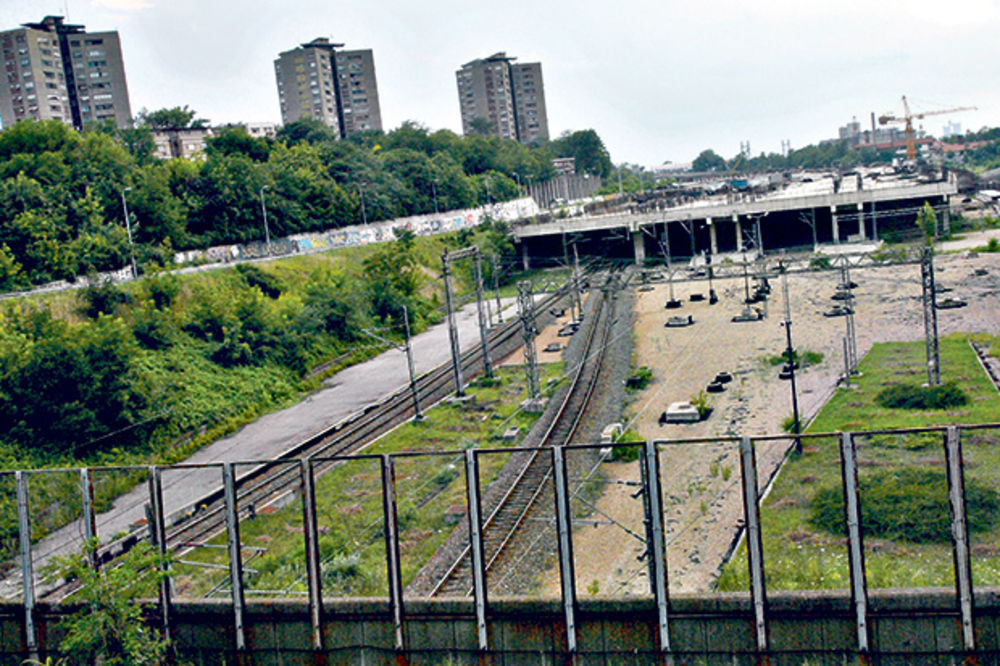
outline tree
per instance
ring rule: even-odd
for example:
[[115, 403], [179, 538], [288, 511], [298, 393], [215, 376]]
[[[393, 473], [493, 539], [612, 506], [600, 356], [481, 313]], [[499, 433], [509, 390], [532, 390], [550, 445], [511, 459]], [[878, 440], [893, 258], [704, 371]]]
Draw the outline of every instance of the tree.
[[938, 223], [935, 211], [929, 202], [925, 202], [917, 216], [916, 223], [923, 235], [927, 244], [931, 245], [937, 236]]
[[469, 125], [469, 135], [485, 137], [492, 135], [494, 130], [492, 123], [485, 117], [478, 116], [471, 119]]
[[586, 173], [604, 178], [610, 176], [613, 171], [613, 165], [603, 142], [593, 129], [571, 132], [567, 132], [562, 135], [554, 142], [557, 157], [574, 157], [576, 173]]
[[75, 663], [100, 664], [107, 666], [140, 666], [162, 664], [169, 646], [169, 639], [147, 624], [139, 600], [155, 594], [156, 585], [168, 576], [169, 558], [159, 555], [149, 543], [139, 543], [117, 560], [114, 566], [93, 567], [89, 560], [96, 554], [99, 543], [94, 539], [84, 544], [83, 553], [55, 557], [43, 572], [50, 583], [59, 579], [71, 579], [77, 582], [78, 588], [74, 598], [80, 602], [80, 609], [60, 622], [60, 626], [66, 633], [59, 646], [62, 653], [70, 655]]
[[206, 127], [208, 123], [207, 119], [196, 118], [197, 113], [186, 105], [182, 107], [165, 108], [150, 112], [141, 111], [138, 117], [141, 124], [156, 130], [191, 128], [201, 128]]
[[692, 171], [698, 172], [705, 171], [721, 171], [726, 169], [726, 160], [710, 149], [706, 149], [699, 154], [692, 164]]

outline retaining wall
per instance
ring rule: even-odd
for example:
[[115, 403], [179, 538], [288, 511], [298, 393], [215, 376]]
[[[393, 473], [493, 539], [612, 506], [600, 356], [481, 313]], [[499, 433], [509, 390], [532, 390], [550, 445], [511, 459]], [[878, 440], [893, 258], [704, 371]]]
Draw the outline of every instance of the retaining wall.
[[[404, 608], [405, 664], [550, 664], [566, 662], [563, 616], [560, 600], [492, 600], [489, 606], [490, 653], [479, 655], [472, 601], [410, 601]], [[394, 628], [388, 600], [328, 600], [323, 609], [324, 652], [313, 652], [308, 604], [300, 600], [253, 601], [247, 604], [245, 622], [248, 650], [240, 661], [253, 664], [366, 664], [399, 663], [394, 648]], [[883, 664], [960, 664], [964, 659], [955, 593], [951, 590], [874, 591], [869, 599], [873, 662]], [[773, 594], [768, 602], [770, 665], [857, 663], [855, 623], [847, 591]], [[751, 603], [747, 594], [678, 595], [670, 601], [671, 646], [675, 664], [755, 664]], [[581, 599], [577, 610], [578, 664], [639, 664], [666, 663], [658, 654], [656, 609], [652, 600]], [[228, 601], [176, 602], [173, 616], [178, 656], [194, 664], [234, 663], [239, 656], [233, 650], [233, 613]], [[998, 622], [1000, 618], [1000, 590], [977, 590], [976, 636], [980, 664], [998, 663]], [[16, 604], [1, 604], [0, 609], [0, 661], [15, 665], [30, 657], [24, 651], [22, 608]], [[66, 609], [41, 604], [36, 611], [43, 660], [58, 643], [57, 620]]]

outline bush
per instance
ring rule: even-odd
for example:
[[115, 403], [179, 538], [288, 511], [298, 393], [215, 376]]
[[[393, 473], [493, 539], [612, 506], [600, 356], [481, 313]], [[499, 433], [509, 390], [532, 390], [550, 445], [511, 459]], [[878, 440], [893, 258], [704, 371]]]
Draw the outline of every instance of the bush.
[[[906, 467], [890, 470], [882, 470], [860, 476], [859, 484], [862, 526], [865, 535], [917, 543], [948, 542], [951, 537], [951, 520], [946, 479], [943, 471]], [[845, 535], [845, 522], [842, 490], [840, 484], [818, 490], [810, 503], [808, 521], [814, 526], [840, 536]], [[1000, 493], [973, 480], [966, 480], [967, 523], [971, 532], [980, 532], [993, 529], [996, 513], [1000, 508]]]
[[653, 375], [651, 370], [647, 366], [642, 366], [634, 371], [630, 377], [626, 380], [626, 389], [636, 391], [644, 389], [652, 379]]
[[80, 303], [79, 311], [90, 319], [96, 319], [102, 314], [113, 314], [118, 306], [131, 302], [130, 296], [108, 279], [86, 287], [78, 292], [78, 299]]
[[175, 276], [168, 274], [164, 274], [150, 277], [145, 280], [145, 285], [151, 299], [156, 309], [162, 310], [171, 306], [180, 290], [180, 284], [178, 280]]
[[884, 408], [897, 409], [913, 409], [917, 410], [938, 409], [965, 405], [968, 401], [967, 396], [952, 381], [939, 386], [930, 386], [926, 387], [907, 384], [894, 385], [882, 390], [876, 397], [876, 402]]
[[253, 264], [242, 263], [236, 266], [237, 271], [251, 288], [257, 288], [265, 295], [273, 299], [277, 299], [281, 294], [284, 288], [282, 281], [277, 276], [263, 271]]
[[154, 310], [148, 309], [137, 312], [133, 326], [133, 333], [137, 341], [145, 348], [151, 350], [160, 350], [169, 348], [173, 344], [174, 328], [167, 315]]

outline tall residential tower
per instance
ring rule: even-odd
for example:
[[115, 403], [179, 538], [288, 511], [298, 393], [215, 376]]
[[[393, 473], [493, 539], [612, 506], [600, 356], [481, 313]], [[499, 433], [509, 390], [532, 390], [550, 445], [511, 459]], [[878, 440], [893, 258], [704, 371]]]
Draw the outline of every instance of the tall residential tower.
[[132, 118], [119, 36], [116, 31], [86, 32], [84, 26], [66, 24], [61, 16], [46, 16], [40, 23], [24, 23], [21, 28], [0, 32], [0, 51], [5, 69], [6, 81], [0, 81], [0, 120], [5, 128], [22, 119], [56, 119], [80, 129], [89, 122], [111, 120], [119, 127], [129, 126]]
[[517, 64], [502, 51], [486, 58], [474, 60], [464, 64], [456, 74], [463, 130], [465, 134], [483, 131], [491, 135], [520, 141], [526, 144], [547, 140], [549, 135], [541, 69], [540, 63]]
[[332, 43], [327, 38], [318, 38], [295, 49], [281, 53], [274, 62], [283, 124], [307, 118], [318, 120], [332, 127], [342, 139], [355, 132], [367, 130], [382, 130], [382, 125], [373, 55], [371, 49], [343, 51], [337, 49], [344, 45]]

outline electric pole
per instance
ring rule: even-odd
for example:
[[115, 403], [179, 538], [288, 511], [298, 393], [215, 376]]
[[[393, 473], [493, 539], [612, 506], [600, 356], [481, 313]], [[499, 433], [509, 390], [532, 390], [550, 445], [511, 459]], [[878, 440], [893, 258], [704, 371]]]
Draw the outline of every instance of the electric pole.
[[453, 366], [453, 374], [456, 390], [456, 396], [461, 397], [465, 396], [463, 384], [458, 334], [454, 316], [454, 307], [451, 280], [451, 269], [448, 251], [443, 251], [442, 256], [442, 272], [444, 284], [446, 307], [446, 311]]
[[779, 263], [779, 268], [782, 274], [782, 281], [785, 303], [785, 319], [783, 323], [785, 329], [787, 345], [786, 350], [790, 379], [790, 383], [793, 413], [793, 425], [796, 439], [795, 450], [797, 454], [802, 452], [801, 440], [798, 436], [801, 432], [796, 386], [795, 371], [796, 364], [791, 332], [792, 324], [790, 310], [790, 301], [787, 274], [783, 263]]
[[529, 399], [537, 399], [540, 395], [537, 362], [535, 354], [534, 341], [536, 333], [532, 293], [530, 281], [522, 281], [517, 284], [518, 292], [518, 310], [522, 325], [522, 335], [524, 346], [524, 353]]
[[474, 247], [474, 253], [476, 277], [476, 285], [477, 311], [479, 324], [481, 345], [485, 377], [489, 378], [493, 377], [492, 361], [490, 355], [488, 337], [488, 326], [485, 315], [484, 304], [485, 299], [484, 295], [481, 254], [478, 247]]
[[933, 251], [931, 247], [925, 247], [922, 253], [921, 262], [922, 294], [925, 334], [925, 347], [928, 383], [929, 386], [937, 386], [941, 384], [937, 321], [935, 303], [936, 298], [933, 262]]
[[492, 277], [493, 286], [496, 303], [497, 321], [498, 325], [503, 322], [501, 301], [500, 298], [498, 269], [497, 258], [495, 254], [491, 255]]

